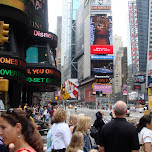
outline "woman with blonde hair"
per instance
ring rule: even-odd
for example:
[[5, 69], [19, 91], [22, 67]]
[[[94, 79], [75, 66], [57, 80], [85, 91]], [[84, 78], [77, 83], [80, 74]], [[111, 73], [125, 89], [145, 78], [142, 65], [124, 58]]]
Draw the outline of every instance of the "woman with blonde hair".
[[72, 114], [69, 119], [69, 126], [71, 133], [72, 134], [73, 134], [73, 130], [74, 128], [77, 124], [77, 115], [76, 114]]
[[59, 152], [57, 151], [64, 152], [65, 152], [68, 145], [69, 145], [71, 138], [72, 135], [71, 134], [68, 124], [65, 123], [65, 121], [67, 118], [67, 114], [65, 110], [63, 109], [58, 108], [54, 113], [53, 116], [53, 118], [55, 122], [52, 126], [51, 130], [52, 134], [52, 141], [51, 148], [53, 152]]
[[68, 147], [67, 148], [66, 152], [84, 152], [82, 150], [84, 143], [83, 134], [80, 132], [79, 131], [75, 132], [72, 136], [71, 141]]
[[92, 146], [91, 141], [88, 134], [87, 135], [88, 129], [92, 128], [91, 127], [91, 118], [87, 116], [83, 116], [79, 119], [76, 131], [78, 131], [82, 132], [82, 133], [84, 137], [84, 147], [83, 148], [84, 152], [89, 152], [90, 151]]

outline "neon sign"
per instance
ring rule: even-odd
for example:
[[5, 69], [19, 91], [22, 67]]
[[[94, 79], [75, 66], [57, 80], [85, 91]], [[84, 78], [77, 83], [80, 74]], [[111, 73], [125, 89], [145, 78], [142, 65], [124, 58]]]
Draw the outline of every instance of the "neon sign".
[[55, 80], [57, 79], [49, 78], [35, 78], [27, 77], [26, 80], [28, 82], [33, 83], [31, 82], [36, 83], [45, 83], [52, 84], [60, 86], [60, 81]]
[[25, 74], [21, 72], [17, 71], [4, 69], [0, 69], [0, 75], [4, 76], [5, 75], [13, 77], [18, 77], [25, 78]]
[[0, 64], [6, 64], [11, 65], [18, 66], [22, 68], [26, 68], [26, 62], [22, 60], [16, 59], [18, 58], [7, 57], [1, 56], [0, 59]]
[[40, 75], [44, 74], [49, 75], [55, 75], [59, 77], [61, 77], [61, 73], [53, 69], [48, 68], [46, 69], [42, 68], [44, 69], [41, 68], [39, 69], [27, 69], [27, 73], [31, 75], [31, 74], [36, 75]]
[[49, 33], [46, 33], [36, 30], [35, 29], [33, 35], [36, 36], [41, 37], [48, 38], [53, 40], [53, 36]]

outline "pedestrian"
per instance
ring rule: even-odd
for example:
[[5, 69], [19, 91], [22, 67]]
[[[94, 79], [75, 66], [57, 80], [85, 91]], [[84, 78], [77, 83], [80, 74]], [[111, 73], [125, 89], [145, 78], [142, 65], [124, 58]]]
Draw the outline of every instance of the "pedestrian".
[[75, 108], [75, 112], [77, 112], [77, 105], [75, 105], [74, 110]]
[[72, 135], [69, 128], [68, 124], [65, 123], [65, 122], [67, 118], [67, 114], [65, 110], [63, 109], [58, 108], [54, 113], [53, 118], [55, 122], [52, 126], [51, 131], [52, 129], [52, 143], [51, 147], [53, 152], [59, 152], [57, 151], [64, 152], [65, 152], [68, 145], [69, 145]]
[[12, 109], [12, 108], [2, 113], [0, 119], [0, 135], [2, 136], [4, 144], [7, 145], [11, 144], [12, 142], [14, 145], [14, 152], [23, 152], [21, 151], [30, 152], [43, 152], [43, 143], [41, 137], [41, 136], [38, 132], [36, 127], [33, 122], [29, 116], [25, 111], [17, 109]]
[[83, 134], [81, 132], [77, 131], [72, 135], [72, 137], [70, 143], [67, 148], [66, 152], [83, 152], [83, 149], [82, 151], [84, 143]]
[[87, 116], [82, 116], [78, 121], [78, 123], [76, 131], [78, 131], [82, 132], [82, 133], [84, 137], [84, 147], [83, 148], [84, 152], [89, 152], [91, 150], [92, 146], [90, 138], [88, 133], [88, 129], [92, 128], [91, 127], [91, 118]]
[[136, 118], [132, 118], [128, 119], [128, 122], [132, 124], [136, 127], [137, 127], [137, 122]]
[[52, 120], [54, 111], [53, 106], [53, 104], [51, 108], [49, 111], [51, 120]]
[[69, 124], [68, 124], [70, 128], [71, 134], [73, 134], [73, 130], [74, 128], [77, 124], [78, 120], [77, 119], [77, 115], [76, 114], [72, 114], [69, 119]]
[[133, 125], [126, 121], [125, 117], [127, 110], [127, 106], [125, 102], [121, 101], [117, 101], [114, 106], [114, 111], [116, 118], [113, 119], [108, 123], [103, 126], [99, 140], [99, 152], [139, 152], [139, 151], [140, 145], [139, 147], [138, 133], [136, 129]]
[[150, 116], [149, 115], [145, 115], [139, 120], [139, 124], [137, 126], [137, 130], [139, 134], [138, 133], [139, 141], [139, 142], [141, 146], [142, 151], [147, 152], [151, 152], [152, 150], [152, 120]]
[[[47, 151], [45, 152], [51, 152], [52, 151], [51, 147], [52, 141], [52, 132], [51, 127], [47, 134]], [[55, 122], [53, 119], [51, 122], [51, 124], [52, 126]]]
[[105, 123], [103, 119], [104, 117], [104, 113], [102, 111], [98, 111], [96, 114], [96, 119], [93, 125], [94, 128], [95, 126], [96, 132], [91, 132], [92, 129], [90, 129], [90, 136], [95, 139], [96, 144], [99, 145], [99, 136], [101, 132], [102, 128], [103, 127]]
[[46, 116], [48, 111], [46, 107], [44, 107], [43, 114], [43, 121], [46, 121]]

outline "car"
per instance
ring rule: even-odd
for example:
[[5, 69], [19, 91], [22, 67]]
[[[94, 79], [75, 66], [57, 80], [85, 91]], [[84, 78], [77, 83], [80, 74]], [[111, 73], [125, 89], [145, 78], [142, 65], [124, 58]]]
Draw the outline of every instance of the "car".
[[70, 108], [74, 108], [71, 104], [67, 107]]
[[42, 136], [48, 135], [47, 134], [49, 130], [49, 126], [48, 122], [43, 121], [36, 119], [34, 119], [37, 129]]

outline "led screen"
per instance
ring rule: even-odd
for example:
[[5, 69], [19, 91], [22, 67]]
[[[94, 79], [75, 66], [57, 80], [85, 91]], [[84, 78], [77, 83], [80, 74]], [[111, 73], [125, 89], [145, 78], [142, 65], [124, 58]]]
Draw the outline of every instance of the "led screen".
[[112, 43], [113, 45], [112, 38], [112, 16], [108, 16], [107, 14], [100, 14], [102, 15], [91, 16], [90, 19], [90, 40], [91, 50], [91, 54], [113, 54], [113, 48]]

